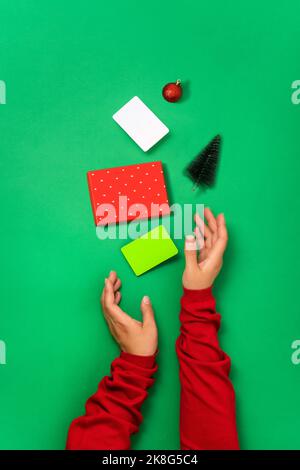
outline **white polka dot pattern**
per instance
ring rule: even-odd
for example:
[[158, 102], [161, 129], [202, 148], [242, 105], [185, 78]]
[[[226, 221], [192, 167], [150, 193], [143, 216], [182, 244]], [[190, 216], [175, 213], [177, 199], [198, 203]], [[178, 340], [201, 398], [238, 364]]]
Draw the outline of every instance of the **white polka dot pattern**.
[[[161, 216], [170, 214], [170, 211], [162, 164], [159, 160], [155, 162], [145, 163], [100, 170], [89, 171], [87, 175], [93, 212], [96, 225], [101, 225], [109, 223], [124, 222], [136, 219], [143, 219], [151, 217], [151, 203], [158, 204], [163, 206], [159, 213]], [[116, 209], [112, 213], [106, 212], [102, 215], [97, 215], [97, 210], [101, 204], [111, 204]], [[119, 196], [127, 196], [127, 212], [124, 208], [119, 208]]]

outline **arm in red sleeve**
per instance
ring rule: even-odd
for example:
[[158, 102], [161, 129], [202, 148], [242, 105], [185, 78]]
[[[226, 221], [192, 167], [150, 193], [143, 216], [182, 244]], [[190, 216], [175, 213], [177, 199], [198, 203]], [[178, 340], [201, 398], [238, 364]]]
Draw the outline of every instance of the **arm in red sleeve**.
[[220, 348], [218, 340], [218, 333], [221, 317], [216, 311], [215, 302], [211, 288], [202, 290], [185, 290], [181, 302], [181, 311], [180, 315], [181, 327], [181, 332], [176, 345], [180, 368], [181, 394], [180, 417], [181, 449], [216, 450], [239, 449], [236, 425], [235, 398], [234, 390], [229, 378], [230, 366], [230, 359]]
[[136, 356], [122, 352], [119, 358], [113, 361], [111, 368], [111, 376], [104, 377], [100, 383], [97, 392], [86, 402], [86, 414], [74, 420], [70, 426], [67, 443], [67, 449], [72, 450], [125, 450], [130, 448], [130, 435], [137, 432], [142, 421], [141, 407], [148, 394], [147, 390], [154, 383], [153, 375], [157, 369], [154, 356]]

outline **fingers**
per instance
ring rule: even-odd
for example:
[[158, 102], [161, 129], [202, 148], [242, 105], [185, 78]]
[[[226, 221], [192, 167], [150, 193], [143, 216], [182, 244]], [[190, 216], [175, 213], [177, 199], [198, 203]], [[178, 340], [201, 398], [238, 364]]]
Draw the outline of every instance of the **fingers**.
[[143, 325], [144, 327], [151, 326], [155, 324], [154, 313], [151, 302], [150, 298], [148, 296], [144, 296], [141, 303], [141, 310], [143, 318]]
[[185, 241], [185, 251], [184, 249], [185, 254], [186, 268], [197, 268], [197, 243], [195, 237], [192, 235], [187, 235]]
[[118, 277], [113, 287], [114, 289], [115, 294], [121, 287], [121, 281]]
[[121, 298], [120, 292], [115, 295], [112, 282], [110, 278], [105, 279], [105, 285], [102, 296], [101, 301], [104, 312], [106, 316], [109, 315], [113, 321], [117, 321], [120, 322], [124, 321], [127, 316], [121, 309], [118, 305]]
[[[211, 248], [212, 244], [213, 235], [209, 227], [205, 224], [203, 219], [202, 219], [198, 213], [196, 213], [195, 216], [195, 221], [198, 228], [198, 229], [202, 235], [202, 238], [204, 235], [206, 249], [207, 248]], [[203, 245], [203, 241], [201, 245], [202, 247]]]
[[116, 283], [117, 277], [117, 273], [114, 271], [110, 271], [108, 278], [112, 283], [114, 286], [115, 281]]
[[[117, 279], [117, 275], [116, 272], [112, 271], [109, 274], [108, 278], [113, 284], [114, 285]], [[104, 285], [101, 296], [101, 302], [103, 309], [104, 307], [104, 302], [105, 286], [105, 282]]]
[[114, 305], [115, 297], [113, 288], [113, 284], [109, 277], [105, 279], [104, 296], [104, 305], [108, 308], [109, 308]]
[[220, 214], [217, 218], [216, 220], [217, 226], [217, 239], [209, 254], [209, 262], [210, 262], [215, 265], [217, 263], [221, 261], [228, 242], [228, 237], [225, 219], [224, 214]]
[[[120, 303], [121, 298], [121, 294], [119, 291], [119, 290], [121, 287], [121, 281], [118, 277], [116, 272], [115, 271], [111, 271], [108, 277], [108, 279], [112, 282], [115, 295], [115, 303], [118, 304]], [[103, 305], [104, 289], [102, 293], [101, 299], [102, 307]]]
[[200, 256], [201, 254], [201, 250], [203, 249], [204, 245], [204, 238], [202, 233], [199, 227], [197, 225], [194, 230], [194, 231], [196, 238], [198, 246], [198, 248], [200, 251]]
[[211, 244], [213, 245], [217, 239], [218, 235], [218, 231], [217, 222], [211, 210], [212, 209], [206, 208], [204, 210], [204, 215], [207, 221], [208, 226], [211, 234]]
[[121, 292], [118, 291], [115, 295], [115, 303], [118, 305], [120, 303], [121, 299]]
[[120, 289], [121, 285], [121, 281], [118, 277], [116, 272], [115, 271], [111, 271], [108, 277], [108, 279], [112, 282], [114, 290], [114, 292], [118, 291]]
[[226, 247], [228, 240], [228, 234], [227, 230], [225, 217], [224, 214], [219, 214], [216, 221], [217, 221], [218, 237], [219, 239], [223, 240], [223, 243], [225, 243], [225, 247]]

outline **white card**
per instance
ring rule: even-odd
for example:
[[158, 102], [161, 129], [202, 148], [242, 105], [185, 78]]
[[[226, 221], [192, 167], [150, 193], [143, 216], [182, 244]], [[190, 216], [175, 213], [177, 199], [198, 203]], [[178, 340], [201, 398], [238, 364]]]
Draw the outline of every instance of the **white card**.
[[169, 130], [146, 105], [136, 96], [135, 96], [118, 111], [112, 117], [128, 135], [146, 152], [167, 134]]

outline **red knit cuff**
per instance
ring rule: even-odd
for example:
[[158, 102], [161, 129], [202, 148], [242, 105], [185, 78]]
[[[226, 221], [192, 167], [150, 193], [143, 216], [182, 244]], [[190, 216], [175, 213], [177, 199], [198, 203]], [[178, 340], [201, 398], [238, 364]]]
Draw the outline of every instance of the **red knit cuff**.
[[213, 288], [211, 285], [211, 287], [204, 289], [197, 290], [193, 290], [187, 289], [183, 287], [184, 297], [192, 301], [205, 301], [210, 299], [214, 299], [212, 290]]
[[153, 355], [149, 356], [134, 355], [129, 353], [123, 352], [121, 352], [120, 357], [125, 360], [125, 361], [136, 365], [141, 367], [146, 368], [152, 369], [155, 366], [157, 353]]

